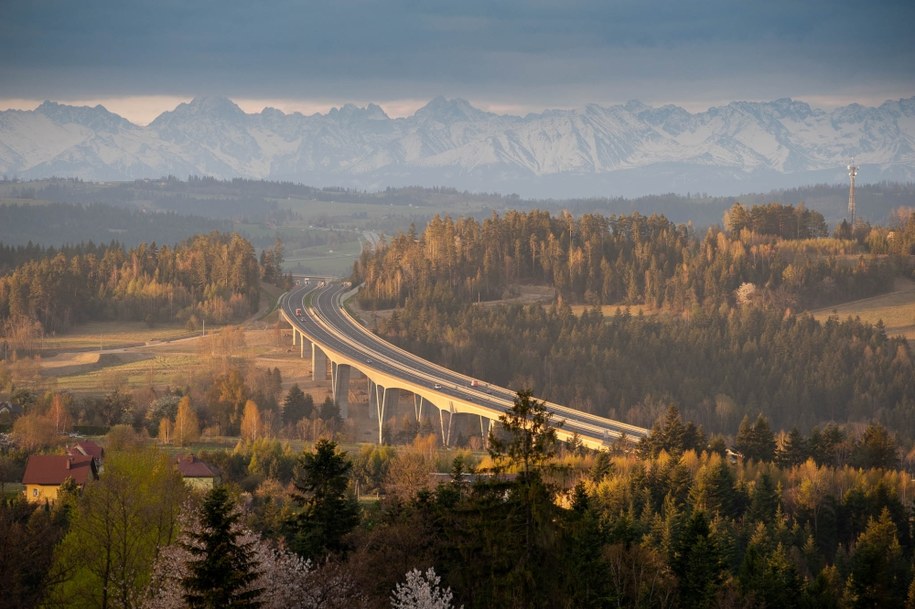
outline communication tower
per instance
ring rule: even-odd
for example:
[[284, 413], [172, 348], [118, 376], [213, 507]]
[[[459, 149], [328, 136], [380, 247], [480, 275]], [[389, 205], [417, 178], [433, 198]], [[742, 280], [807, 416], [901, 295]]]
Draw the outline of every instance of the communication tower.
[[849, 200], [848, 205], [848, 211], [850, 218], [850, 223], [853, 228], [855, 224], [856, 207], [855, 204], [855, 178], [859, 169], [854, 163], [853, 158], [851, 162], [847, 167], [850, 180]]

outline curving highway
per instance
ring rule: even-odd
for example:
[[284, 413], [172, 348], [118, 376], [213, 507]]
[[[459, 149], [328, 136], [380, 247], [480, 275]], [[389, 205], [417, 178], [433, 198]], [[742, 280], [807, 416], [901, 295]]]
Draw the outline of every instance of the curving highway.
[[[345, 413], [349, 369], [355, 367], [369, 378], [371, 386], [381, 390], [370, 394], [374, 399], [380, 439], [388, 390], [405, 390], [413, 393], [418, 418], [426, 402], [439, 409], [443, 443], [449, 444], [451, 420], [456, 413], [480, 416], [481, 433], [486, 436], [491, 421], [496, 421], [512, 404], [517, 393], [509, 389], [483, 383], [413, 355], [383, 340], [366, 329], [348, 314], [342, 304], [348, 293], [347, 286], [340, 284], [325, 285], [321, 282], [306, 282], [303, 286], [284, 295], [281, 300], [281, 313], [300, 336], [309, 342], [331, 361], [335, 399], [344, 401], [340, 411]], [[647, 435], [648, 430], [552, 403], [546, 403], [556, 423], [562, 423], [557, 432], [561, 439], [568, 440], [575, 435], [587, 446], [599, 449], [620, 438], [637, 439]]]

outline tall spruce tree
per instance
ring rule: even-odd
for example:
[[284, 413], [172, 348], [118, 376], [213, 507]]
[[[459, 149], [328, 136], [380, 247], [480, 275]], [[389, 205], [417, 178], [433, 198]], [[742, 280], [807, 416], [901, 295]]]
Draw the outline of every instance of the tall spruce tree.
[[696, 427], [692, 422], [684, 423], [678, 409], [674, 406], [670, 406], [663, 417], [658, 419], [653, 426], [649, 434], [638, 443], [639, 451], [642, 456], [656, 456], [663, 450], [675, 455], [679, 455], [688, 450], [702, 450], [705, 446], [705, 439], [702, 430]]
[[735, 444], [737, 450], [742, 453], [745, 459], [752, 459], [757, 461], [770, 462], [774, 459], [776, 445], [774, 435], [766, 418], [760, 413], [754, 422], [750, 423], [749, 418], [745, 416], [740, 425]]
[[904, 603], [910, 575], [903, 552], [897, 537], [897, 529], [890, 516], [889, 511], [885, 509], [878, 519], [869, 520], [867, 528], [858, 538], [852, 548], [849, 567], [849, 576], [846, 582], [845, 599], [848, 607], [901, 607]]
[[852, 456], [852, 461], [855, 466], [863, 468], [875, 468], [892, 469], [898, 466], [899, 461], [898, 454], [898, 449], [895, 441], [886, 428], [879, 424], [871, 422], [868, 426], [859, 441], [855, 441]]
[[337, 553], [345, 550], [344, 536], [355, 528], [359, 521], [358, 506], [355, 499], [348, 491], [352, 462], [346, 457], [346, 453], [336, 451], [337, 443], [323, 438], [315, 444], [314, 452], [302, 454], [293, 483], [298, 491], [294, 498], [304, 509], [286, 523], [286, 536], [290, 549], [307, 558], [320, 558], [330, 553]]
[[775, 454], [775, 460], [778, 465], [783, 468], [789, 468], [801, 464], [807, 459], [808, 453], [807, 445], [805, 440], [796, 427], [795, 427], [784, 437], [782, 442], [777, 446]]
[[716, 544], [711, 532], [707, 515], [701, 510], [696, 510], [686, 520], [674, 544], [673, 554], [670, 558], [670, 565], [678, 580], [680, 604], [684, 609], [711, 607], [715, 595], [724, 577], [724, 565], [720, 550]]
[[312, 396], [303, 392], [296, 383], [289, 390], [284, 400], [282, 414], [284, 424], [294, 424], [303, 418], [310, 418], [314, 409], [314, 404]]
[[510, 549], [507, 553], [511, 566], [500, 577], [499, 588], [513, 603], [499, 602], [494, 598], [493, 606], [550, 607], [557, 605], [556, 591], [561, 589], [561, 567], [557, 559], [561, 556], [559, 527], [563, 516], [554, 503], [556, 488], [544, 481], [541, 473], [549, 467], [559, 448], [556, 430], [562, 423], [554, 423], [545, 403], [534, 398], [530, 389], [518, 392], [513, 404], [499, 419], [503, 428], [500, 433], [491, 432], [489, 453], [499, 469], [505, 466], [520, 470], [517, 479], [509, 483], [508, 494], [497, 500], [504, 510], [500, 530], [517, 541], [513, 557]]
[[531, 389], [518, 392], [512, 407], [498, 418], [506, 434], [491, 433], [489, 440], [489, 453], [496, 463], [520, 467], [522, 475], [526, 479], [543, 467], [556, 453], [558, 449], [556, 430], [562, 423], [552, 423], [553, 414], [546, 407], [545, 403], [532, 397]]
[[185, 601], [191, 609], [258, 609], [261, 605], [260, 597], [263, 590], [253, 587], [258, 575], [252, 549], [240, 542], [239, 516], [224, 486], [217, 486], [206, 494], [200, 517], [201, 531], [189, 533], [190, 541], [185, 547], [194, 558], [189, 565], [189, 574], [182, 580]]

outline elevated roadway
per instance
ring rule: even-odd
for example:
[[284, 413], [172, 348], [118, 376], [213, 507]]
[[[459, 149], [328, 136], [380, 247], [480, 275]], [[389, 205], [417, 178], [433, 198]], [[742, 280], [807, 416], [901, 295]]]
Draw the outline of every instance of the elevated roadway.
[[[326, 380], [329, 369], [334, 399], [344, 419], [349, 416], [349, 379], [352, 368], [356, 368], [368, 378], [370, 417], [378, 421], [378, 442], [382, 442], [383, 424], [403, 391], [412, 394], [415, 416], [421, 420], [428, 405], [437, 409], [442, 442], [450, 445], [455, 416], [471, 416], [479, 420], [480, 433], [485, 443], [491, 424], [511, 406], [517, 394], [510, 389], [489, 384], [455, 372], [413, 355], [379, 338], [350, 316], [343, 306], [344, 298], [355, 292], [343, 285], [312, 281], [284, 295], [281, 300], [280, 313], [293, 329], [293, 344], [300, 344], [303, 358], [308, 347], [311, 352], [315, 380]], [[648, 430], [552, 403], [546, 403], [555, 423], [563, 423], [556, 431], [560, 439], [568, 440], [576, 435], [589, 448], [602, 448], [621, 438], [636, 440], [646, 435]]]

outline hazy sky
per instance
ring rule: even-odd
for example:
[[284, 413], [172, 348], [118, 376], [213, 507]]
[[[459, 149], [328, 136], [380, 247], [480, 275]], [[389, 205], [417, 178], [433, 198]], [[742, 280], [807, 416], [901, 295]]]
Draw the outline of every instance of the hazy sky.
[[675, 103], [696, 111], [732, 100], [770, 100], [788, 96], [825, 107], [854, 102], [870, 105], [915, 94], [915, 1], [777, 0], [322, 0], [109, 0], [0, 0], [0, 108], [31, 108], [44, 99], [102, 105], [142, 124], [160, 112], [198, 95], [227, 95], [248, 111], [258, 111], [266, 105], [309, 113], [348, 103], [377, 102], [392, 116], [407, 115], [434, 96], [461, 97], [492, 111], [520, 113], [636, 99], [653, 104]]

